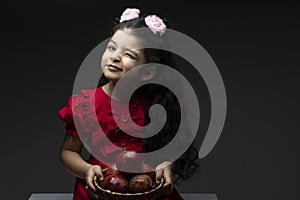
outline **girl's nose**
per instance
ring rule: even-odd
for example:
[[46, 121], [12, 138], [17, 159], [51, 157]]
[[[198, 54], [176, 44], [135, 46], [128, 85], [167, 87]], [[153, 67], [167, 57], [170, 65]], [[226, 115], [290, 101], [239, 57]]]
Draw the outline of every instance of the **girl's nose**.
[[111, 54], [110, 58], [113, 62], [117, 62], [120, 61], [121, 55], [119, 52], [113, 52], [115, 53]]

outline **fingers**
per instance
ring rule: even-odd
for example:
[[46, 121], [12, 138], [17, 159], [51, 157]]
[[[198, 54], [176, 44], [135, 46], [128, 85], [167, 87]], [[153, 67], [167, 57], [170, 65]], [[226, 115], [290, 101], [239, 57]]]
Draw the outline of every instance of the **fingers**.
[[90, 190], [91, 189], [94, 193], [96, 190], [93, 184], [93, 179], [95, 175], [95, 173], [93, 169], [93, 165], [92, 167], [90, 167], [86, 173], [85, 181], [86, 179], [86, 184]]
[[163, 176], [163, 175], [171, 177], [169, 176], [172, 176], [172, 163], [168, 161], [166, 161], [157, 166], [155, 170], [156, 172], [156, 179], [160, 181], [160, 180]]
[[86, 188], [89, 195], [94, 199], [98, 200], [99, 198], [99, 196], [95, 193], [96, 191], [96, 189], [93, 183], [94, 179], [95, 175], [96, 176], [101, 180], [103, 179], [103, 176], [102, 171], [100, 166], [96, 165], [92, 166], [87, 170], [85, 177], [86, 181]]
[[166, 194], [170, 194], [173, 190], [173, 176], [170, 168], [165, 168], [163, 176], [165, 181], [165, 182], [163, 186], [165, 188]]
[[156, 172], [156, 183], [159, 184], [160, 183], [163, 176], [163, 170], [164, 169], [160, 168], [155, 170]]
[[173, 180], [172, 175], [168, 170], [164, 170], [163, 176], [165, 181], [164, 186], [172, 185], [173, 184]]
[[163, 187], [166, 194], [170, 194], [173, 190], [173, 178], [172, 169], [172, 165], [166, 162], [164, 162], [156, 168], [156, 182], [159, 183], [160, 183], [162, 176], [164, 179], [164, 183]]
[[86, 184], [88, 187], [92, 192], [96, 192], [96, 189], [93, 183], [94, 177], [96, 176], [101, 180], [103, 179], [103, 175], [101, 169], [101, 167], [97, 165], [93, 165], [95, 166], [92, 166], [87, 170], [85, 178], [86, 182]]
[[101, 167], [100, 166], [96, 166], [94, 169], [95, 174], [98, 178], [101, 182], [103, 180], [103, 176]]

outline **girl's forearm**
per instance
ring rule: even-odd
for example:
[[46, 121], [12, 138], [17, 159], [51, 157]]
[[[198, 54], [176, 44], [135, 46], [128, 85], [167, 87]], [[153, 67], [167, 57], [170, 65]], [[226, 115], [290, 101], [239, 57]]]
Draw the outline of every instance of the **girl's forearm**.
[[61, 161], [65, 168], [73, 175], [79, 178], [84, 179], [85, 179], [85, 175], [89, 167], [90, 168], [92, 166], [82, 159], [81, 155], [77, 152], [76, 152], [66, 149], [61, 151]]

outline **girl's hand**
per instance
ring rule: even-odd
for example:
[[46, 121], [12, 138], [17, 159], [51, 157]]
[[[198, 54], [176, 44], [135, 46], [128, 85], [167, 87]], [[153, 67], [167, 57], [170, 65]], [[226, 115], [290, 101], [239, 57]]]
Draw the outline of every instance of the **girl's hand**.
[[167, 195], [171, 193], [172, 193], [173, 189], [173, 178], [172, 169], [173, 167], [171, 162], [167, 161], [165, 161], [156, 167], [155, 172], [156, 170], [156, 182], [157, 184], [160, 183], [162, 177], [164, 178], [165, 182], [163, 186], [164, 189], [166, 194]]
[[89, 167], [85, 174], [86, 185], [86, 189], [87, 189], [89, 195], [94, 199], [99, 199], [99, 196], [95, 193], [96, 191], [96, 189], [93, 183], [94, 177], [97, 176], [99, 180], [103, 180], [103, 175], [101, 169], [101, 167], [97, 165], [92, 165], [94, 166]]

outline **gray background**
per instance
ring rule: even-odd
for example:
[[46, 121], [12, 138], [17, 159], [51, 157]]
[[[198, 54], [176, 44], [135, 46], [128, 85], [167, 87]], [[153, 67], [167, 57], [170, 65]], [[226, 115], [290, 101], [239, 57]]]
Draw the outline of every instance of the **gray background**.
[[[86, 55], [97, 45], [109, 36], [112, 18], [118, 15], [123, 8], [132, 5], [137, 5], [143, 10], [148, 10], [167, 17], [173, 29], [185, 33], [200, 43], [209, 53], [217, 65], [223, 78], [228, 96], [228, 111], [225, 126], [221, 137], [212, 152], [205, 158], [199, 161], [201, 165], [200, 173], [177, 187], [180, 192], [191, 193], [216, 193], [220, 200], [251, 199], [293, 199], [297, 196], [296, 189], [298, 182], [296, 171], [299, 167], [297, 142], [298, 136], [299, 87], [298, 76], [299, 68], [299, 6], [292, 3], [269, 3], [265, 2], [222, 3], [211, 1], [197, 5], [192, 1], [110, 1], [104, 4], [99, 1], [31, 1], [3, 3], [0, 8], [1, 49], [1, 135], [1, 199], [28, 199], [31, 193], [70, 193], [73, 188], [73, 177], [67, 173], [59, 163], [59, 151], [64, 135], [64, 126], [58, 117], [57, 112], [64, 105], [71, 94], [76, 73]], [[206, 101], [201, 108], [207, 114]], [[208, 117], [204, 118], [202, 128], [207, 124]], [[197, 142], [202, 143], [200, 133]], [[199, 92], [202, 86], [197, 85]]]

